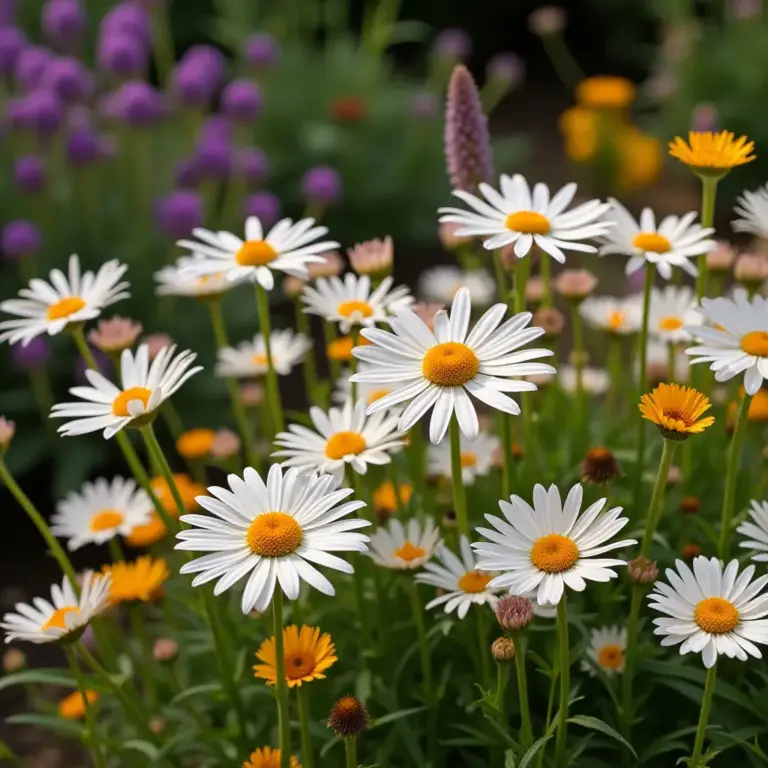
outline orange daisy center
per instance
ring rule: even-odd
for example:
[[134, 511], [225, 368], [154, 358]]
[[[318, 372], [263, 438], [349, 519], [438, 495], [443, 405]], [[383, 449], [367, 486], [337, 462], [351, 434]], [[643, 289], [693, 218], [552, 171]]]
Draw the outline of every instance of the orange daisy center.
[[85, 307], [86, 303], [82, 298], [74, 296], [70, 296], [62, 298], [48, 307], [46, 314], [47, 320], [56, 320], [65, 318], [79, 311]]
[[366, 318], [373, 316], [373, 309], [371, 305], [365, 301], [353, 300], [349, 300], [339, 304], [337, 308], [337, 313], [343, 317], [350, 317], [357, 312]]
[[348, 455], [355, 455], [359, 454], [365, 450], [367, 446], [365, 439], [359, 433], [348, 431], [334, 433], [328, 440], [325, 449], [325, 453], [328, 458], [335, 460], [339, 460]]
[[450, 387], [461, 386], [475, 377], [479, 369], [479, 361], [473, 350], [463, 343], [455, 342], [445, 342], [437, 345], [428, 350], [423, 358], [422, 367], [423, 375], [431, 382], [438, 385]]
[[250, 550], [256, 555], [273, 558], [284, 557], [292, 553], [301, 545], [303, 537], [302, 529], [293, 516], [283, 512], [269, 512], [257, 516], [250, 525], [246, 534], [246, 542]]
[[152, 392], [148, 389], [144, 387], [131, 387], [118, 395], [113, 402], [112, 411], [115, 416], [123, 418], [127, 418], [131, 416], [128, 410], [128, 402], [135, 400], [140, 400], [146, 408], [148, 402], [151, 396]]
[[66, 629], [66, 625], [65, 618], [68, 614], [73, 613], [77, 614], [80, 612], [78, 607], [74, 606], [65, 606], [55, 610], [46, 623], [42, 627], [43, 632], [51, 628]]
[[550, 232], [551, 226], [548, 218], [539, 213], [531, 211], [518, 211], [507, 216], [505, 223], [506, 228], [510, 230], [526, 234], [540, 234], [545, 235]]
[[116, 510], [111, 508], [101, 510], [93, 516], [90, 522], [90, 527], [91, 531], [96, 532], [112, 529], [117, 527], [123, 522], [124, 518], [123, 514]]
[[462, 452], [460, 455], [460, 465], [464, 468], [468, 468], [476, 466], [477, 462], [477, 457], [475, 453], [471, 452]]
[[624, 654], [622, 649], [619, 645], [609, 644], [599, 649], [597, 656], [597, 662], [601, 667], [614, 670], [620, 668], [624, 662]]
[[484, 592], [492, 577], [488, 574], [482, 571], [469, 571], [460, 578], [458, 584], [459, 588], [464, 592], [474, 594]]
[[768, 357], [768, 332], [764, 331], [753, 331], [742, 337], [740, 344], [742, 350], [747, 354], [759, 357]]
[[263, 266], [275, 260], [278, 256], [277, 251], [267, 242], [263, 240], [254, 240], [250, 241], [245, 241], [238, 251], [235, 255], [235, 261], [242, 266], [249, 266], [254, 267]]
[[633, 246], [639, 250], [661, 254], [668, 252], [671, 248], [671, 242], [664, 236], [654, 232], [652, 233], [640, 233], [635, 236], [632, 242]]
[[558, 534], [548, 534], [536, 540], [531, 548], [530, 557], [532, 564], [538, 569], [547, 573], [561, 573], [573, 567], [579, 558], [579, 550], [575, 543], [568, 537]]
[[405, 544], [394, 551], [394, 555], [404, 561], [410, 563], [426, 555], [426, 551], [423, 547], [414, 546], [410, 541], [406, 541]]
[[705, 632], [712, 634], [725, 634], [736, 628], [740, 622], [740, 617], [737, 608], [729, 601], [719, 597], [710, 597], [699, 602], [696, 606], [694, 612], [694, 619], [697, 625]]

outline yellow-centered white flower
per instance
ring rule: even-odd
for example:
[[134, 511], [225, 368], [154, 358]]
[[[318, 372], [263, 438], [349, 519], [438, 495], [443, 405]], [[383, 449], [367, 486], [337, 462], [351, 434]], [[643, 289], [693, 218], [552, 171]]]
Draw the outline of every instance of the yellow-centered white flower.
[[432, 556], [440, 543], [440, 533], [431, 517], [427, 518], [423, 525], [417, 518], [410, 518], [405, 526], [399, 519], [393, 517], [389, 520], [388, 525], [379, 527], [371, 536], [369, 556], [378, 565], [387, 569], [404, 571], [420, 569]]
[[157, 283], [156, 292], [157, 296], [186, 296], [198, 298], [206, 298], [220, 296], [245, 280], [228, 278], [225, 272], [200, 275], [196, 275], [197, 267], [208, 261], [207, 257], [201, 254], [182, 257], [173, 265], [164, 267], [153, 274]]
[[[501, 446], [501, 442], [497, 436], [486, 432], [480, 432], [475, 439], [470, 440], [462, 436], [460, 442], [460, 457], [462, 481], [465, 486], [474, 484], [476, 477], [488, 475], [492, 468]], [[451, 453], [450, 443], [449, 439], [444, 439], [439, 445], [430, 445], [428, 451], [428, 470], [431, 475], [437, 475], [450, 478], [452, 474]]]
[[479, 269], [466, 271], [456, 266], [448, 265], [440, 265], [424, 271], [419, 278], [419, 295], [430, 301], [447, 305], [451, 303], [459, 289], [465, 287], [469, 290], [472, 306], [488, 307], [497, 295], [497, 288], [495, 280], [485, 270]]
[[591, 630], [590, 637], [590, 643], [586, 650], [587, 659], [582, 660], [581, 669], [594, 677], [598, 668], [605, 674], [610, 677], [618, 673], [623, 673], [625, 666], [625, 655], [627, 643], [627, 627], [607, 626]]
[[[392, 393], [395, 388], [391, 385], [382, 385], [376, 382], [364, 382], [356, 385], [358, 399], [364, 400], [368, 406], [380, 398]], [[339, 405], [343, 405], [352, 397], [352, 384], [350, 380], [352, 373], [349, 369], [343, 369], [340, 373], [336, 383], [332, 397], [333, 402]], [[360, 362], [357, 368], [357, 372], [372, 371], [372, 367]], [[401, 413], [405, 405], [395, 405], [387, 410], [391, 413]]]
[[[215, 375], [224, 378], [247, 378], [265, 376], [268, 370], [268, 360], [265, 340], [262, 334], [256, 334], [252, 340], [243, 342], [236, 347], [226, 347], [218, 350]], [[296, 365], [300, 363], [312, 347], [311, 339], [288, 329], [272, 331], [270, 338], [271, 357], [274, 369], [278, 375], [288, 375]]]
[[665, 344], [675, 344], [691, 340], [691, 335], [684, 327], [701, 323], [701, 317], [696, 308], [698, 304], [693, 289], [687, 286], [678, 287], [669, 285], [660, 290], [655, 288], [652, 290], [649, 311], [649, 330], [650, 334]]
[[732, 222], [732, 228], [737, 232], [749, 233], [763, 239], [768, 239], [768, 184], [755, 191], [744, 191], [737, 199], [737, 204], [733, 209], [740, 217]]
[[751, 559], [757, 562], [768, 562], [768, 503], [762, 501], [750, 500], [751, 509], [749, 513], [750, 521], [744, 521], [738, 526], [737, 531], [745, 539], [739, 543], [739, 547], [754, 550]]
[[622, 298], [605, 296], [595, 297], [589, 297], [579, 305], [579, 312], [589, 326], [596, 330], [618, 335], [627, 335], [638, 332], [641, 328], [642, 314], [642, 298], [637, 295]]

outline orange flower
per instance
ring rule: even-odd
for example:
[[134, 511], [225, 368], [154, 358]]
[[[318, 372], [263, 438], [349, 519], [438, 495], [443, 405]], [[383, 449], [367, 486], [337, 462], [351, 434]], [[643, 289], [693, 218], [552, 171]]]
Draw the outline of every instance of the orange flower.
[[209, 455], [211, 447], [215, 438], [215, 433], [212, 429], [202, 428], [197, 428], [186, 431], [180, 436], [176, 442], [176, 448], [178, 453], [184, 458], [190, 460], [198, 460], [203, 459]]
[[162, 558], [154, 559], [149, 556], [142, 556], [132, 563], [118, 562], [104, 567], [103, 572], [111, 574], [110, 597], [112, 604], [139, 601], [147, 602], [157, 597], [163, 584], [171, 575], [166, 561]]
[[[290, 625], [283, 629], [285, 677], [289, 687], [299, 686], [303, 683], [325, 678], [324, 672], [336, 662], [335, 647], [328, 633], [321, 634], [318, 627], [302, 626], [300, 630], [296, 625]], [[253, 666], [255, 677], [265, 679], [269, 685], [276, 684], [277, 674], [275, 648], [275, 640], [274, 636], [262, 643], [255, 657], [264, 663]]]
[[71, 720], [78, 720], [83, 718], [85, 714], [85, 709], [86, 701], [89, 706], [95, 703], [99, 698], [98, 692], [91, 690], [84, 691], [85, 701], [82, 693], [78, 690], [66, 696], [59, 702], [58, 711], [60, 717]]
[[723, 131], [718, 133], [690, 131], [688, 142], [678, 136], [669, 145], [669, 154], [699, 173], [721, 176], [733, 167], [748, 163], [756, 159], [754, 152], [754, 142], [742, 135], [737, 141], [733, 132]]
[[[243, 764], [241, 768], [280, 768], [281, 751], [278, 749], [273, 749], [267, 746], [255, 750]], [[300, 764], [295, 756], [291, 756], [290, 761], [290, 768], [301, 768]]]
[[635, 98], [635, 87], [630, 81], [622, 77], [605, 75], [585, 78], [576, 88], [576, 99], [582, 106], [597, 109], [621, 109], [627, 107]]
[[643, 417], [653, 422], [658, 426], [662, 436], [668, 439], [683, 440], [692, 434], [702, 432], [714, 422], [714, 417], [698, 418], [711, 407], [711, 403], [705, 395], [691, 388], [673, 384], [661, 383], [651, 393], [642, 396], [639, 407]]

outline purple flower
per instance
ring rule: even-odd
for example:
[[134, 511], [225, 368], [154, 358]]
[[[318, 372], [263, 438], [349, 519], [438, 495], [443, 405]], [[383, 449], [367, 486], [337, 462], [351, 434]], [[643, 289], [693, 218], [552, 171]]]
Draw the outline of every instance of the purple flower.
[[438, 99], [433, 93], [426, 91], [414, 94], [411, 103], [411, 113], [415, 118], [425, 119], [433, 117], [436, 115], [438, 108]]
[[176, 67], [174, 78], [175, 89], [184, 105], [190, 107], [207, 107], [211, 102], [216, 92], [220, 87], [224, 77], [225, 63], [223, 55], [219, 50], [207, 45], [198, 45], [189, 49]]
[[16, 259], [34, 255], [38, 252], [42, 244], [42, 235], [36, 226], [28, 220], [19, 219], [8, 223], [2, 232], [2, 250], [5, 256], [12, 259]]
[[87, 125], [81, 125], [71, 131], [67, 139], [67, 154], [69, 162], [76, 167], [86, 167], [93, 164], [109, 152], [101, 138]]
[[209, 140], [200, 144], [196, 152], [196, 163], [198, 172], [201, 178], [217, 180], [224, 180], [229, 177], [232, 166], [232, 148], [229, 142], [221, 140]]
[[270, 35], [266, 33], [256, 33], [247, 39], [244, 46], [244, 53], [245, 59], [250, 66], [259, 69], [264, 69], [273, 67], [277, 62], [280, 52], [279, 46], [276, 40]]
[[7, 77], [13, 73], [16, 65], [17, 60], [22, 51], [27, 45], [27, 40], [24, 34], [20, 30], [15, 27], [2, 27], [0, 30], [0, 74]]
[[200, 143], [203, 144], [210, 141], [231, 142], [232, 138], [232, 126], [230, 120], [225, 115], [219, 114], [212, 114], [204, 122], [200, 131]]
[[15, 161], [13, 173], [16, 186], [24, 193], [32, 194], [39, 193], [43, 188], [46, 182], [46, 173], [44, 164], [41, 158], [35, 155], [26, 155], [20, 157]]
[[125, 79], [141, 76], [147, 70], [149, 57], [149, 49], [142, 39], [124, 32], [117, 32], [102, 35], [99, 40], [97, 52], [97, 58], [99, 69]]
[[457, 65], [453, 71], [449, 85], [446, 109], [445, 128], [445, 149], [448, 174], [454, 190], [474, 191], [480, 182], [491, 182], [493, 175], [492, 157], [486, 116], [483, 112], [477, 87], [468, 69], [463, 65]]
[[512, 52], [502, 52], [495, 55], [490, 61], [488, 65], [487, 72], [489, 79], [495, 79], [504, 81], [511, 87], [518, 84], [524, 78], [525, 67], [524, 63], [520, 56]]
[[193, 191], [181, 189], [172, 192], [159, 201], [157, 211], [158, 224], [166, 236], [173, 240], [189, 236], [193, 229], [202, 225], [204, 218], [204, 214], [202, 201], [199, 195]]
[[16, 16], [17, 0], [0, 0], [0, 27], [7, 27], [13, 25], [16, 20]]
[[637, 270], [626, 276], [626, 281], [629, 294], [637, 294], [642, 293], [644, 288], [645, 270]]
[[698, 132], [716, 132], [718, 129], [718, 111], [715, 105], [710, 103], [702, 103], [695, 105], [693, 110], [691, 122], [691, 130]]
[[259, 87], [250, 81], [241, 79], [230, 82], [223, 91], [221, 103], [224, 114], [235, 122], [249, 122], [255, 120], [261, 111], [262, 99]]
[[138, 2], [130, 0], [116, 4], [103, 18], [100, 29], [100, 35], [105, 37], [116, 34], [124, 34], [140, 41], [148, 48], [151, 41], [151, 25], [146, 9]]
[[249, 185], [259, 185], [265, 181], [269, 170], [269, 162], [268, 158], [264, 152], [257, 148], [243, 148], [238, 152], [236, 160], [239, 172], [243, 174], [246, 180]]
[[47, 0], [42, 11], [42, 26], [44, 34], [49, 43], [58, 49], [68, 51], [75, 50], [82, 40], [86, 25], [86, 16], [79, 0]]
[[6, 108], [6, 116], [11, 127], [15, 130], [20, 131], [31, 130], [33, 126], [31, 114], [28, 104], [27, 98], [16, 98], [8, 101]]
[[53, 91], [40, 89], [30, 94], [26, 100], [31, 125], [40, 136], [51, 136], [58, 132], [64, 119], [64, 110], [60, 99]]
[[28, 92], [38, 88], [47, 67], [53, 57], [52, 52], [41, 46], [28, 46], [20, 51], [15, 61], [14, 74], [17, 83], [22, 90]]
[[62, 57], [52, 60], [46, 69], [43, 80], [43, 85], [51, 89], [62, 102], [70, 104], [84, 100], [90, 95], [93, 83], [90, 74], [82, 64], [77, 59], [66, 57]]
[[472, 41], [469, 35], [463, 30], [459, 28], [446, 28], [438, 33], [433, 44], [433, 49], [435, 53], [442, 57], [459, 61], [465, 60], [470, 55], [472, 48]]
[[199, 183], [200, 179], [200, 175], [197, 162], [195, 158], [185, 158], [180, 161], [176, 169], [175, 176], [175, 180], [176, 186], [186, 188], [195, 188]]
[[50, 356], [50, 343], [45, 335], [33, 338], [25, 345], [18, 343], [11, 346], [12, 365], [18, 370], [27, 371], [43, 368]]
[[279, 218], [281, 211], [281, 204], [279, 198], [271, 192], [265, 191], [259, 191], [248, 196], [244, 202], [244, 217], [257, 216], [265, 227], [271, 227]]
[[324, 205], [330, 205], [338, 201], [342, 193], [342, 183], [341, 178], [336, 170], [329, 166], [317, 166], [307, 170], [302, 179], [301, 186], [303, 198], [308, 202]]
[[102, 105], [103, 112], [110, 117], [131, 126], [142, 127], [154, 124], [161, 118], [165, 111], [163, 99], [160, 93], [147, 83], [142, 81], [129, 81], [120, 86], [105, 99]]

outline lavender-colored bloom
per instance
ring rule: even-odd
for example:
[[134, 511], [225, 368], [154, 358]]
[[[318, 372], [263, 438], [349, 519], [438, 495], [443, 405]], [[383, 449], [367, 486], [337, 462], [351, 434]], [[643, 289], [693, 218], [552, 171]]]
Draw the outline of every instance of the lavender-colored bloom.
[[427, 119], [433, 117], [437, 114], [438, 106], [438, 99], [432, 92], [424, 91], [415, 94], [412, 99], [411, 104], [411, 114], [415, 117], [421, 119]]
[[36, 254], [42, 245], [42, 235], [36, 226], [28, 220], [19, 219], [8, 223], [2, 232], [2, 252], [8, 258], [15, 259]]
[[0, 28], [10, 26], [15, 23], [16, 19], [17, 0], [0, 0]]
[[9, 124], [14, 130], [19, 131], [31, 130], [33, 127], [32, 114], [26, 97], [20, 98], [10, 99], [6, 106], [6, 117]]
[[104, 16], [101, 24], [100, 35], [105, 36], [122, 33], [141, 41], [147, 48], [151, 41], [151, 27], [149, 18], [146, 10], [141, 3], [134, 0], [127, 0], [116, 5]]
[[28, 92], [39, 87], [45, 71], [53, 56], [49, 50], [41, 46], [28, 46], [20, 51], [15, 61], [14, 76], [17, 83], [22, 90]]
[[524, 61], [515, 52], [502, 52], [495, 55], [490, 61], [488, 65], [487, 71], [489, 79], [495, 79], [505, 81], [511, 86], [518, 84], [524, 78], [525, 66]]
[[175, 183], [177, 187], [188, 188], [196, 188], [200, 181], [200, 175], [197, 160], [194, 158], [185, 158], [180, 161], [175, 172]]
[[196, 152], [196, 165], [201, 178], [224, 180], [229, 177], [232, 167], [232, 148], [229, 142], [221, 140], [209, 140], [200, 144]]
[[259, 185], [265, 181], [269, 170], [269, 161], [267, 155], [261, 150], [257, 148], [243, 148], [238, 152], [236, 157], [237, 169], [245, 178], [249, 185]]
[[474, 191], [480, 182], [491, 182], [493, 175], [492, 155], [486, 117], [483, 112], [477, 87], [468, 69], [463, 65], [457, 65], [453, 71], [449, 85], [446, 109], [445, 140], [445, 149], [448, 174], [454, 190]]
[[241, 79], [230, 82], [223, 91], [221, 101], [223, 113], [235, 122], [249, 122], [255, 120], [261, 111], [262, 99], [259, 87], [251, 81]]
[[303, 198], [308, 202], [324, 205], [330, 205], [338, 201], [342, 193], [342, 181], [337, 171], [329, 166], [316, 166], [305, 173], [302, 179], [301, 186]]
[[12, 363], [15, 369], [23, 371], [29, 371], [41, 368], [45, 365], [50, 356], [50, 343], [45, 335], [33, 338], [25, 345], [21, 343], [13, 344], [11, 348]]
[[69, 162], [76, 167], [86, 167], [95, 163], [109, 152], [100, 137], [88, 125], [81, 125], [72, 130], [67, 137], [67, 154]]
[[638, 294], [643, 292], [645, 275], [643, 270], [636, 270], [632, 273], [626, 276], [626, 280], [628, 292], [631, 294]]
[[273, 67], [277, 62], [280, 52], [279, 46], [276, 40], [270, 35], [266, 33], [257, 33], [250, 36], [246, 41], [244, 47], [244, 55], [245, 59], [250, 66], [259, 69], [264, 69]]
[[0, 74], [6, 77], [10, 76], [14, 71], [17, 60], [22, 51], [27, 45], [27, 40], [24, 34], [18, 28], [9, 26], [0, 28]]
[[202, 200], [198, 194], [189, 190], [177, 190], [172, 192], [159, 201], [157, 211], [157, 217], [158, 225], [166, 236], [173, 240], [189, 236], [194, 228], [201, 226], [204, 219], [204, 214]]
[[199, 45], [191, 48], [187, 51], [177, 66], [174, 76], [174, 86], [183, 104], [192, 107], [207, 107], [211, 102], [216, 92], [220, 88], [225, 72], [225, 63], [223, 55], [218, 49], [205, 45]]
[[706, 103], [696, 104], [693, 110], [691, 124], [691, 130], [699, 132], [716, 132], [718, 129], [718, 112], [715, 104]]
[[147, 70], [149, 57], [149, 50], [146, 44], [142, 39], [124, 32], [117, 32], [102, 35], [99, 41], [97, 51], [97, 61], [100, 69], [121, 78], [129, 78], [141, 76]]
[[446, 28], [438, 33], [434, 41], [433, 50], [439, 55], [443, 57], [459, 61], [465, 60], [470, 54], [472, 49], [472, 41], [468, 33], [459, 28]]
[[30, 94], [26, 100], [31, 124], [34, 130], [41, 136], [51, 136], [58, 132], [64, 119], [64, 110], [60, 99], [53, 91], [41, 89]]
[[248, 196], [244, 202], [244, 217], [253, 216], [257, 216], [265, 227], [271, 227], [279, 219], [281, 212], [281, 204], [279, 198], [273, 193], [266, 191], [259, 191]]
[[228, 117], [222, 114], [212, 114], [203, 123], [200, 130], [199, 143], [204, 144], [210, 142], [223, 142], [230, 143], [233, 135], [232, 125]]
[[140, 81], [130, 81], [122, 85], [103, 101], [102, 108], [105, 114], [117, 120], [136, 127], [148, 126], [156, 123], [165, 112], [162, 95], [146, 82]]
[[93, 84], [90, 74], [81, 62], [73, 58], [67, 57], [53, 59], [46, 69], [43, 79], [43, 85], [53, 91], [59, 99], [65, 103], [70, 104], [82, 101], [90, 95]]
[[41, 158], [35, 155], [26, 155], [20, 157], [15, 161], [13, 172], [15, 184], [23, 193], [34, 194], [38, 193], [44, 188], [46, 181], [46, 173], [44, 164]]
[[47, 0], [42, 11], [42, 26], [44, 34], [49, 43], [60, 50], [71, 51], [76, 49], [82, 40], [86, 25], [86, 14], [79, 0]]

